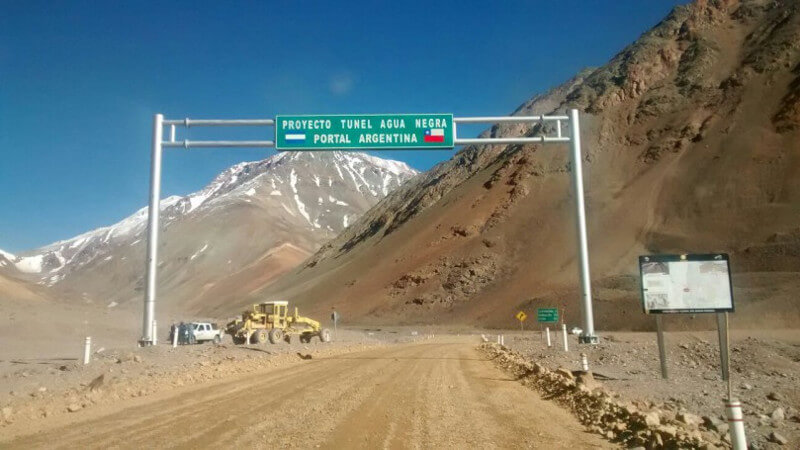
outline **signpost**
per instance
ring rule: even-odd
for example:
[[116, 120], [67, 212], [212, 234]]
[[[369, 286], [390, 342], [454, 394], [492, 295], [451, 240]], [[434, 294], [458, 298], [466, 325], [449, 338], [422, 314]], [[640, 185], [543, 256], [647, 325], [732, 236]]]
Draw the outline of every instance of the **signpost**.
[[559, 314], [557, 308], [537, 308], [537, 321], [540, 323], [557, 323], [559, 319]]
[[729, 361], [727, 345], [727, 314], [734, 311], [728, 254], [685, 254], [683, 255], [648, 255], [639, 257], [642, 303], [645, 314], [656, 314], [657, 339], [663, 379], [668, 378], [665, 344], [661, 314], [679, 314], [716, 313], [717, 317], [720, 351], [721, 369], [723, 380], [729, 380]]
[[[579, 113], [576, 108], [559, 115], [455, 117], [451, 114], [280, 115], [273, 119], [165, 119], [161, 113], [153, 116], [147, 246], [142, 336], [138, 343], [142, 346], [154, 345], [155, 339], [151, 324], [154, 319], [157, 287], [158, 251], [162, 153], [163, 148], [274, 148], [280, 151], [322, 150], [449, 149], [462, 145], [550, 144], [555, 143], [568, 144], [575, 212], [580, 284], [580, 303], [584, 329], [578, 340], [582, 343], [597, 344], [593, 317], [582, 167], [583, 161], [580, 137]], [[273, 127], [274, 140], [200, 140], [178, 139], [176, 127], [188, 129], [192, 127]], [[529, 133], [515, 136], [493, 136], [470, 138], [458, 138], [457, 124], [528, 124]]]
[[515, 316], [520, 323], [521, 332], [522, 331], [524, 331], [523, 323], [527, 318], [527, 314], [523, 311], [519, 311]]
[[455, 142], [453, 114], [396, 114], [378, 115], [368, 114], [366, 115], [277, 115], [275, 122], [275, 147], [277, 151], [298, 150], [336, 150], [359, 149], [379, 150], [386, 149], [453, 149]]
[[336, 334], [337, 326], [338, 321], [340, 317], [339, 313], [334, 309], [332, 313], [331, 314], [331, 320], [333, 321], [334, 329], [334, 335]]

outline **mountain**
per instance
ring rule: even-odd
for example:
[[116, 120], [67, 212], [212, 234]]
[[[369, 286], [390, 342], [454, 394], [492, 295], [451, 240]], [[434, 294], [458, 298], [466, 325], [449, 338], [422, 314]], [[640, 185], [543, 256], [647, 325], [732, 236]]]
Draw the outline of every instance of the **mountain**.
[[[388, 193], [416, 175], [416, 171], [401, 162], [386, 160], [360, 153], [324, 152], [279, 153], [265, 160], [238, 164], [221, 173], [205, 189], [184, 197], [169, 197], [161, 201], [161, 232], [159, 246], [159, 298], [167, 300], [159, 306], [176, 313], [212, 314], [231, 299], [243, 296], [256, 286], [261, 286], [300, 262], [341, 231]], [[140, 302], [143, 296], [147, 215], [146, 207], [118, 223], [31, 251], [5, 257], [23, 277], [46, 285], [61, 296], [87, 298], [113, 305]]]
[[[796, 326], [800, 307], [794, 294], [800, 286], [800, 5], [795, 1], [697, 1], [674, 9], [666, 18], [600, 68], [583, 71], [564, 84], [521, 105], [513, 115], [563, 114], [569, 107], [580, 109], [595, 319], [598, 329], [647, 329], [654, 321], [640, 312], [637, 255], [653, 253], [730, 252], [736, 303], [735, 326]], [[548, 305], [564, 308], [569, 324], [579, 323], [575, 228], [568, 150], [564, 144], [466, 147], [449, 160], [394, 191], [304, 263], [256, 294], [288, 298], [312, 313], [323, 313], [335, 306], [346, 320], [380, 323], [459, 323], [515, 327], [514, 313]], [[483, 135], [526, 136], [540, 131], [540, 124], [491, 126]], [[679, 327], [692, 321], [675, 316], [667, 322]]]

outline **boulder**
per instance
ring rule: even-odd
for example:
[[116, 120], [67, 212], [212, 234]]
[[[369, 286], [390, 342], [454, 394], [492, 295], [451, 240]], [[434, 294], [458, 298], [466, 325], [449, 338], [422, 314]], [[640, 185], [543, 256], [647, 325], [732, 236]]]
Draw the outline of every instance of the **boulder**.
[[784, 398], [781, 395], [775, 392], [769, 392], [771, 393], [767, 394], [767, 399], [774, 401], [780, 401]]
[[575, 378], [571, 371], [565, 368], [558, 368], [556, 371], [557, 374], [569, 380], [573, 380]]
[[776, 443], [780, 445], [785, 445], [788, 443], [788, 439], [776, 432], [772, 432], [769, 436], [768, 438], [770, 442]]
[[644, 420], [645, 424], [649, 427], [656, 427], [660, 425], [660, 414], [656, 411], [652, 411], [644, 414]]
[[679, 412], [676, 416], [677, 421], [686, 425], [692, 428], [698, 427], [704, 421], [699, 416], [686, 412]]

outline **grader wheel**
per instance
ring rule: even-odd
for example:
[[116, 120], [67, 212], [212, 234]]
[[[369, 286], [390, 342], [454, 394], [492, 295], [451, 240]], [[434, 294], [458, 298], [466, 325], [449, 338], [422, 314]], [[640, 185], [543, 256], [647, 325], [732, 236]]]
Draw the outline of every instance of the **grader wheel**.
[[268, 338], [272, 339], [270, 338], [271, 334], [268, 335], [268, 334], [267, 330], [258, 330], [253, 333], [253, 334], [251, 338], [251, 341], [256, 344], [263, 344], [267, 342]]
[[326, 343], [331, 341], [331, 333], [329, 329], [324, 328], [320, 331], [319, 335], [320, 341]]
[[276, 344], [282, 340], [283, 336], [283, 332], [282, 330], [277, 328], [274, 328], [269, 331], [269, 340], [272, 344]]

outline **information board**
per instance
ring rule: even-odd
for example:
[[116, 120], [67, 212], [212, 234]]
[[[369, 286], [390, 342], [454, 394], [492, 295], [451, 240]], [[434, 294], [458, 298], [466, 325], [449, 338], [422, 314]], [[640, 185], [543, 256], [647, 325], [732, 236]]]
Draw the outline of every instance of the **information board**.
[[452, 114], [370, 114], [366, 115], [277, 115], [275, 121], [275, 148], [279, 151], [304, 150], [352, 150], [413, 149], [450, 149], [454, 147], [454, 123]]
[[537, 308], [537, 321], [541, 323], [555, 323], [559, 321], [558, 308]]
[[734, 312], [734, 307], [728, 254], [690, 254], [688, 255], [651, 255], [639, 257], [642, 302], [645, 313], [699, 313]]

